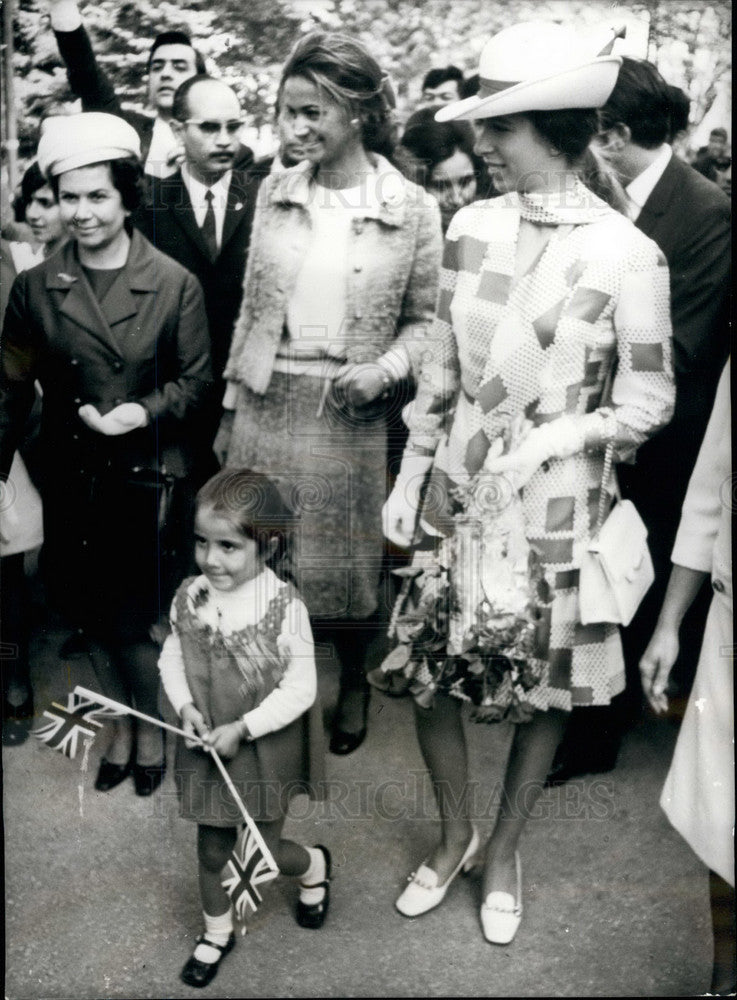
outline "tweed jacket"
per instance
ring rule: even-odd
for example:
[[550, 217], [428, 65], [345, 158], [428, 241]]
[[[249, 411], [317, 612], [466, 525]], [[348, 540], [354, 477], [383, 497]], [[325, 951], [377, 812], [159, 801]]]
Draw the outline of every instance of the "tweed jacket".
[[[191, 423], [211, 378], [206, 316], [199, 284], [185, 269], [152, 247], [140, 233], [133, 231], [127, 263], [100, 304], [79, 262], [74, 240], [47, 260], [18, 276], [13, 286], [5, 318], [0, 369], [0, 473], [6, 475], [34, 397], [34, 381], [39, 380], [43, 393], [40, 439], [45, 469], [77, 476], [109, 459], [119, 468], [165, 469], [176, 477], [186, 475], [191, 465]], [[77, 414], [81, 404], [91, 403], [104, 415], [121, 402], [141, 403], [152, 417], [149, 426], [114, 438], [87, 429]], [[65, 493], [54, 481], [60, 503]]]
[[[378, 208], [367, 207], [365, 217], [354, 218], [350, 235], [345, 338], [348, 363], [374, 361], [397, 341], [406, 347], [413, 367], [417, 365], [433, 316], [441, 254], [441, 227], [437, 201], [402, 176], [385, 158], [376, 155], [375, 178]], [[308, 206], [314, 190], [311, 165], [306, 162], [266, 178], [259, 189], [241, 311], [236, 324], [225, 379], [242, 384], [263, 395], [268, 387], [289, 304], [303, 260], [311, 244], [311, 221]]]

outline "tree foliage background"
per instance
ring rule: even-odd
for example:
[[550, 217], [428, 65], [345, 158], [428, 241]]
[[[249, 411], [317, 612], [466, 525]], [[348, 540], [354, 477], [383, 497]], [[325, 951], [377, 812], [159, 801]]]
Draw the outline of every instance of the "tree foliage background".
[[[719, 83], [728, 79], [731, 67], [731, 3], [704, 3], [699, 0], [628, 0], [617, 5], [599, 0], [510, 0], [502, 5], [485, 0], [203, 0], [82, 0], [79, 5], [96, 52], [127, 106], [144, 110], [146, 60], [152, 37], [160, 31], [180, 26], [189, 31], [212, 71], [232, 84], [241, 98], [251, 125], [258, 129], [270, 123], [280, 67], [293, 43], [303, 32], [319, 27], [356, 34], [371, 48], [396, 85], [401, 113], [410, 111], [418, 96], [419, 81], [430, 66], [453, 62], [470, 73], [476, 70], [479, 50], [490, 34], [516, 21], [537, 18], [580, 21], [587, 24], [616, 23], [618, 13], [637, 15], [648, 28], [647, 53], [670, 82], [684, 87], [692, 99], [692, 124], [698, 125], [714, 101]], [[14, 27], [16, 98], [21, 158], [33, 155], [40, 119], [72, 99], [50, 27], [46, 0], [16, 0]]]

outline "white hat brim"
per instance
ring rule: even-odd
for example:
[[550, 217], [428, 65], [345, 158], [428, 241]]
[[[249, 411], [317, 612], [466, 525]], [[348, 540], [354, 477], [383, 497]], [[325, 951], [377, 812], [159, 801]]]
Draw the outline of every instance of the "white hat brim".
[[544, 111], [561, 110], [571, 108], [598, 108], [604, 105], [614, 89], [621, 64], [621, 56], [607, 55], [547, 76], [521, 82], [484, 98], [478, 95], [444, 106], [437, 111], [435, 118], [438, 122], [457, 120], [471, 120], [520, 113], [537, 110]]

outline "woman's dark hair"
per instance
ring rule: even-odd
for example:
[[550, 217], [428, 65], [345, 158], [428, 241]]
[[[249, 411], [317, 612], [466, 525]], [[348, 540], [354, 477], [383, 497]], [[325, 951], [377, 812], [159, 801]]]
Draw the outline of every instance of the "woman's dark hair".
[[20, 185], [20, 190], [13, 202], [13, 209], [15, 222], [25, 222], [25, 212], [35, 192], [50, 183], [42, 173], [36, 160], [27, 169], [23, 175]]
[[[291, 577], [289, 566], [292, 533], [298, 518], [284, 501], [274, 483], [264, 474], [245, 468], [225, 468], [205, 483], [196, 496], [197, 509], [205, 507], [231, 522], [238, 532], [256, 542], [259, 556], [284, 579]], [[278, 544], [272, 553], [274, 538]]]
[[416, 182], [425, 186], [429, 184], [434, 168], [458, 151], [465, 153], [471, 162], [478, 182], [485, 179], [485, 169], [483, 161], [474, 154], [474, 138], [471, 126], [465, 121], [436, 122], [435, 117], [435, 108], [422, 108], [411, 115], [406, 124], [400, 144], [411, 152], [415, 162], [422, 168]]
[[569, 165], [574, 168], [589, 189], [617, 211], [626, 214], [627, 197], [614, 172], [591, 146], [593, 138], [600, 130], [599, 112], [595, 109], [565, 109], [549, 111], [530, 111], [525, 114], [541, 137], [564, 157]]
[[581, 157], [599, 130], [599, 119], [597, 109], [571, 109], [547, 111], [528, 111], [526, 115], [540, 135], [572, 164]]
[[345, 34], [317, 31], [309, 34], [298, 41], [288, 58], [281, 75], [277, 103], [281, 104], [282, 91], [286, 80], [296, 76], [305, 78], [324, 91], [360, 120], [362, 140], [365, 149], [390, 157], [394, 146], [393, 114], [396, 101], [390, 82], [374, 58], [360, 42]]
[[672, 132], [673, 101], [669, 86], [653, 64], [645, 60], [637, 60], [624, 55], [614, 89], [601, 113], [603, 128], [608, 129], [620, 123], [626, 125], [630, 131], [632, 142], [646, 149], [654, 149], [667, 141]]
[[[99, 162], [109, 166], [113, 185], [120, 193], [123, 206], [128, 212], [134, 212], [140, 204], [143, 196], [143, 169], [139, 160], [135, 156]], [[59, 175], [50, 176], [49, 182], [56, 198], [58, 199], [59, 185]]]

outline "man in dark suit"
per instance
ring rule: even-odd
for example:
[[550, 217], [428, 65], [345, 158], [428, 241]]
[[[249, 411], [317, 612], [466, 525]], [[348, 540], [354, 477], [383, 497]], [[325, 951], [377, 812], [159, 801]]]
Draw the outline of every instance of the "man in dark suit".
[[[154, 117], [123, 108], [109, 79], [99, 66], [80, 15], [76, 0], [49, 0], [51, 20], [60, 54], [66, 66], [71, 91], [82, 100], [83, 111], [101, 111], [121, 116], [134, 127], [141, 141], [141, 157], [146, 175], [164, 177], [173, 174], [177, 168], [178, 144], [170, 125], [174, 95], [178, 86], [188, 78], [206, 72], [204, 61], [200, 53], [194, 48], [188, 35], [182, 31], [167, 31], [155, 37], [148, 59], [148, 100], [155, 113]], [[239, 142], [234, 164], [245, 169], [253, 160], [253, 151]]]
[[223, 386], [220, 379], [227, 360], [234, 323], [240, 307], [245, 266], [259, 177], [233, 168], [242, 113], [237, 96], [229, 86], [208, 76], [200, 75], [188, 79], [177, 91], [173, 105], [172, 126], [184, 150], [184, 162], [174, 175], [163, 179], [152, 179], [148, 196], [134, 218], [134, 223], [158, 249], [175, 259], [198, 278], [203, 289], [210, 333], [215, 388], [203, 430], [203, 439], [209, 435], [208, 451], [218, 427]]
[[[627, 673], [627, 690], [611, 708], [598, 710], [600, 718], [574, 713], [550, 777], [560, 781], [579, 774], [609, 769], [614, 765], [624, 728], [638, 716], [641, 703], [639, 661], [654, 630], [670, 570], [670, 558], [685, 493], [710, 414], [719, 377], [729, 350], [728, 306], [730, 262], [730, 202], [720, 189], [674, 155], [668, 143], [674, 111], [670, 89], [652, 63], [624, 57], [616, 86], [602, 113], [601, 151], [614, 168], [628, 195], [629, 213], [635, 224], [661, 248], [668, 262], [670, 274], [676, 398], [673, 421], [640, 448], [634, 465], [620, 465], [617, 470], [623, 496], [633, 501], [646, 525], [656, 578], [631, 624], [622, 633]], [[681, 632], [681, 654], [671, 677], [680, 689], [671, 692], [685, 703], [697, 661], [709, 598], [708, 586], [694, 604]]]

